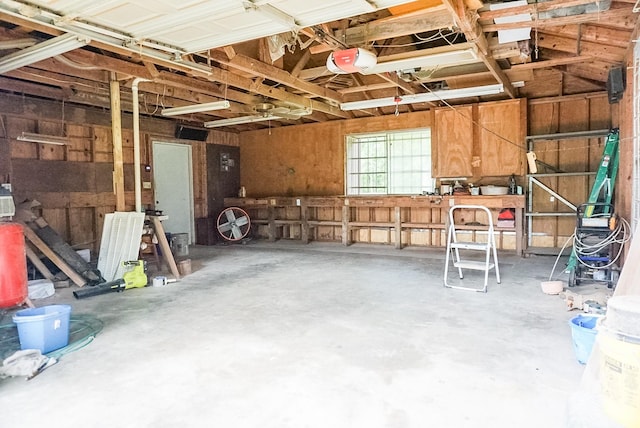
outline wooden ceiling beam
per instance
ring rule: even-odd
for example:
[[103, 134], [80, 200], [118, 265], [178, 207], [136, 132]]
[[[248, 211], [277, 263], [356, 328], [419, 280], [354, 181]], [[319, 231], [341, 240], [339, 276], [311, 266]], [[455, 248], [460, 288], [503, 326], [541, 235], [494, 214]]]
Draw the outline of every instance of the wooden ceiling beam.
[[28, 81], [69, 90], [71, 91], [80, 90], [88, 91], [98, 93], [109, 94], [109, 85], [107, 80], [97, 81], [74, 76], [62, 71], [57, 68], [58, 63], [52, 59], [48, 59], [28, 67], [24, 67], [5, 73], [4, 75], [17, 78]]
[[335, 91], [308, 82], [291, 75], [289, 72], [279, 68], [246, 56], [242, 54], [236, 54], [233, 58], [229, 59], [225, 54], [219, 51], [211, 51], [210, 56], [212, 60], [229, 67], [286, 85], [290, 87], [336, 103], [343, 102], [342, 95]]
[[102, 69], [133, 77], [140, 77], [158, 83], [173, 87], [191, 90], [196, 90], [204, 94], [220, 98], [224, 98], [241, 103], [250, 105], [259, 102], [260, 98], [246, 93], [232, 89], [225, 88], [225, 90], [220, 89], [217, 85], [213, 85], [209, 82], [196, 79], [166, 71], [160, 71], [158, 75], [154, 77], [150, 74], [147, 67], [115, 58], [97, 54], [86, 50], [77, 50], [66, 53], [65, 56], [78, 63], [91, 66], [101, 67]]
[[515, 65], [511, 67], [511, 70], [517, 71], [520, 70], [531, 70], [556, 67], [562, 65], [572, 64], [577, 63], [581, 63], [593, 60], [595, 57], [587, 55], [572, 56], [568, 56], [562, 55], [561, 57], [528, 63]]
[[[365, 86], [363, 82], [363, 80], [361, 76], [355, 74], [351, 75], [351, 76], [354, 81], [358, 86], [356, 87], [361, 87]], [[372, 111], [372, 115], [375, 116], [380, 116], [382, 113], [380, 108], [373, 108]], [[373, 98], [371, 96], [368, 92], [364, 92], [363, 94], [364, 98], [368, 100]], [[392, 84], [394, 88], [395, 86], [396, 85], [389, 82], [386, 83], [391, 84]]]
[[393, 73], [382, 73], [375, 75], [399, 88], [406, 92], [408, 94], [415, 94], [416, 92], [415, 88], [408, 83], [400, 79], [397, 74]]
[[508, 8], [496, 10], [490, 10], [479, 13], [479, 18], [481, 21], [490, 20], [497, 18], [529, 13], [533, 16], [537, 13], [564, 8], [579, 6], [587, 4], [594, 3], [595, 0], [551, 0], [545, 2], [530, 4], [522, 6]]
[[478, 47], [478, 56], [487, 67], [498, 83], [502, 83], [506, 94], [511, 98], [516, 98], [515, 90], [512, 85], [509, 79], [497, 62], [489, 53], [488, 42], [480, 27], [474, 19], [478, 14], [474, 11], [469, 11], [462, 0], [443, 0], [443, 3], [447, 8], [455, 17], [457, 23], [464, 33], [466, 38], [469, 43], [475, 43]]
[[361, 85], [343, 89], [337, 91], [342, 94], [346, 94], [364, 92], [376, 90], [386, 89], [396, 87], [395, 83], [384, 81], [386, 82], [371, 84], [361, 84]]
[[[139, 60], [146, 60], [167, 68], [183, 71], [189, 75], [211, 81], [221, 83], [255, 93], [270, 98], [299, 105], [321, 111], [342, 118], [349, 118], [353, 116], [350, 112], [344, 112], [337, 107], [321, 102], [313, 100], [309, 100], [304, 97], [290, 93], [283, 89], [271, 87], [267, 85], [258, 84], [249, 79], [216, 67], [211, 67], [210, 73], [198, 71], [171, 61], [165, 61], [154, 57], [142, 56]], [[0, 11], [0, 19], [53, 35], [59, 35], [60, 31], [53, 27], [34, 22], [30, 20], [15, 17]], [[107, 51], [134, 58], [136, 54], [130, 50], [95, 41], [91, 41], [91, 45]], [[143, 66], [139, 66], [138, 75], [131, 73], [122, 73], [149, 79], [153, 79], [148, 70]]]
[[293, 77], [298, 78], [299, 78], [300, 74], [300, 72], [304, 69], [311, 58], [311, 52], [307, 49], [306, 49], [291, 71], [290, 73]]
[[623, 61], [627, 49], [586, 41], [581, 41], [579, 47], [580, 52], [578, 52], [577, 40], [572, 38], [558, 36], [545, 32], [539, 31], [538, 36], [538, 45], [540, 48], [566, 52], [578, 55], [583, 55], [595, 57], [611, 62], [617, 63]]
[[[393, 16], [370, 22], [366, 24], [352, 27], [345, 30], [338, 30], [333, 32], [333, 36], [348, 46], [353, 47], [361, 47], [377, 40], [390, 39], [396, 37], [437, 30], [444, 28], [452, 28], [454, 25], [454, 21], [449, 11], [443, 6], [435, 7], [406, 14]], [[310, 47], [312, 54], [318, 54], [332, 49], [325, 45]]]
[[594, 62], [589, 64], [572, 64], [564, 66], [564, 70], [570, 74], [589, 79], [594, 82], [599, 82], [603, 84], [607, 81], [609, 68], [609, 64], [600, 62]]
[[626, 49], [631, 39], [632, 30], [619, 30], [600, 26], [589, 23], [589, 24], [568, 25], [557, 27], [549, 27], [544, 30], [545, 33], [564, 37], [576, 38], [584, 41], [607, 45]]
[[615, 23], [615, 26], [626, 28], [630, 25], [625, 23], [625, 21], [635, 23], [635, 17], [631, 11], [631, 7], [626, 6], [620, 7], [612, 4], [611, 8], [606, 11], [595, 13], [588, 13], [569, 16], [543, 19], [536, 19], [529, 21], [499, 24], [490, 24], [482, 25], [482, 28], [485, 33], [503, 30], [522, 28], [545, 28], [557, 26], [571, 25], [583, 23], [591, 23], [605, 26], [607, 22]]
[[[7, 74], [0, 76], [0, 89], [7, 91], [28, 95], [33, 95], [44, 98], [56, 99], [57, 100], [67, 98], [71, 92], [63, 88], [44, 85], [28, 81], [20, 80], [10, 77], [6, 77], [10, 74], [8, 72]], [[22, 77], [18, 75], [17, 77]]]

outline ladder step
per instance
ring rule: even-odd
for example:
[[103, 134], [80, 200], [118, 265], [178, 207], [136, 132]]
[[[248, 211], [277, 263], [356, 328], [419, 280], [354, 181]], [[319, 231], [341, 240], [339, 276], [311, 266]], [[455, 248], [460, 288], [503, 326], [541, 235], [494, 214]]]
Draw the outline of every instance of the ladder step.
[[485, 251], [489, 248], [489, 244], [487, 243], [464, 242], [452, 242], [449, 244], [450, 248], [454, 248], [472, 250], [480, 250]]
[[454, 262], [454, 266], [457, 268], [471, 269], [476, 270], [485, 270], [494, 268], [494, 263], [489, 263], [488, 268], [486, 262], [476, 261], [460, 261], [458, 262]]

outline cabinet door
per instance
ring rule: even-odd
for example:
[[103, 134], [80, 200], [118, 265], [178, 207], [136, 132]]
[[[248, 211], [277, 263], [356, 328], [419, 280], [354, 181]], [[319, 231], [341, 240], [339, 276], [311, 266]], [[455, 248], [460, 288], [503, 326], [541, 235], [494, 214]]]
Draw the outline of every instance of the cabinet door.
[[462, 176], [469, 177], [473, 176], [472, 165], [473, 135], [473, 106], [456, 106], [454, 110], [450, 108], [440, 108], [435, 110], [434, 136], [435, 160], [433, 167], [435, 177], [457, 177]]
[[526, 124], [526, 99], [479, 104], [478, 108], [479, 146], [481, 176], [505, 176], [513, 174], [517, 176], [524, 174]]

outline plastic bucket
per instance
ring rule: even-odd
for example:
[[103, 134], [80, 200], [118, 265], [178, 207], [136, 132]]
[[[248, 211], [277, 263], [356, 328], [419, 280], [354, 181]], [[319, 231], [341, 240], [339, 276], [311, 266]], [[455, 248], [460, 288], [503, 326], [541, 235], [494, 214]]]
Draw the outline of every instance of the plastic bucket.
[[586, 364], [590, 355], [596, 338], [597, 332], [595, 328], [599, 317], [578, 315], [570, 320], [569, 323], [571, 327], [573, 345], [576, 357], [579, 363]]
[[13, 315], [13, 322], [17, 324], [19, 338], [21, 349], [39, 349], [43, 354], [63, 347], [67, 346], [69, 339], [69, 325], [71, 306], [67, 305], [51, 305], [38, 308], [31, 308], [18, 311]]

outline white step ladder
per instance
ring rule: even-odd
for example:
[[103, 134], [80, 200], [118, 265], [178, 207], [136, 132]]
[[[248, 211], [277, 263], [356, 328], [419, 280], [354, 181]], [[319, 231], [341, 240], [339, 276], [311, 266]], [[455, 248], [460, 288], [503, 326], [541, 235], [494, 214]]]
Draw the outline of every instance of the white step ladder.
[[[444, 275], [444, 286], [450, 288], [482, 292], [486, 292], [488, 283], [488, 274], [491, 269], [495, 269], [497, 283], [500, 283], [500, 277], [492, 216], [490, 211], [486, 206], [472, 205], [455, 205], [450, 208], [449, 212], [447, 246]], [[467, 242], [459, 241], [457, 235], [462, 229], [456, 229], [455, 214], [456, 210], [480, 210], [484, 211], [488, 220], [487, 242]], [[448, 274], [450, 258], [452, 251], [454, 255], [453, 260], [453, 266], [458, 269], [460, 279], [464, 278], [462, 269], [481, 270], [485, 272], [484, 281], [484, 285], [482, 288], [453, 285], [448, 283]], [[485, 251], [485, 261], [461, 260], [460, 255], [461, 250], [466, 251]], [[493, 255], [493, 262], [491, 262], [491, 255]], [[464, 230], [468, 232], [469, 228]]]

